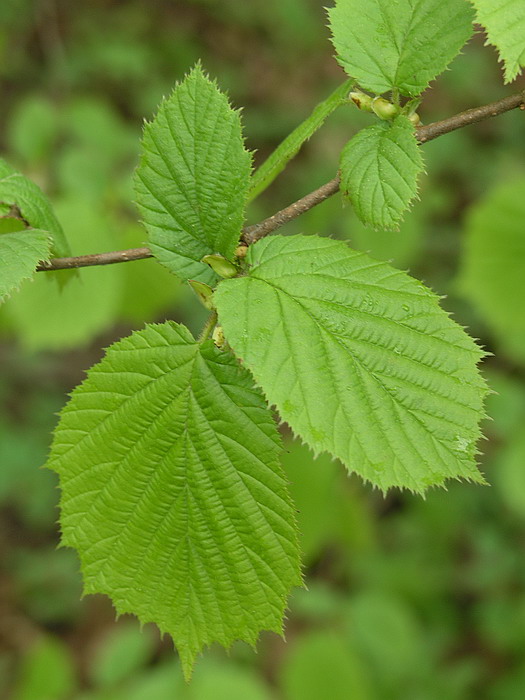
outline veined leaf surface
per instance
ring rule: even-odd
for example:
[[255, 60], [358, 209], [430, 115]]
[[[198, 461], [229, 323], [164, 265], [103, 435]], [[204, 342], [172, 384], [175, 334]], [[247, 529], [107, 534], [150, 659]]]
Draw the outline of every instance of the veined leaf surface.
[[336, 0], [335, 7], [329, 10], [329, 14], [334, 46], [340, 63], [349, 76], [355, 78], [362, 87], [378, 95], [396, 88], [405, 96], [417, 96], [445, 69], [472, 35], [473, 12], [466, 0]]
[[347, 144], [341, 153], [340, 170], [342, 192], [351, 202], [358, 217], [365, 223], [381, 229], [397, 229], [404, 213], [417, 193], [417, 179], [423, 168], [423, 161], [412, 123], [404, 116], [398, 116], [395, 120], [378, 123], [359, 131]]
[[48, 258], [51, 244], [49, 233], [35, 229], [29, 229], [0, 235], [0, 303], [16, 289], [17, 289], [22, 281], [31, 277], [40, 261]]
[[497, 48], [500, 58], [504, 63], [505, 83], [513, 81], [525, 65], [525, 3], [521, 0], [471, 0], [477, 11], [477, 19], [486, 28], [488, 41]]
[[198, 65], [161, 105], [153, 122], [145, 126], [141, 161], [136, 173], [135, 184], [137, 203], [148, 231], [151, 248], [158, 260], [183, 280], [192, 279], [210, 283], [218, 279], [208, 266], [200, 261], [207, 254], [220, 253], [228, 258], [232, 257], [241, 233], [248, 190], [250, 182], [251, 156], [244, 146], [239, 113], [231, 108], [226, 97], [204, 74]]
[[341, 459], [350, 469], [381, 488], [404, 487], [420, 492], [451, 477], [483, 481], [474, 462], [486, 387], [476, 365], [483, 354], [474, 341], [438, 305], [438, 297], [409, 275], [348, 248], [344, 243], [316, 236], [267, 237], [248, 249], [248, 275], [219, 283], [214, 298], [226, 339], [253, 374], [271, 404], [275, 405], [281, 417], [316, 453], [326, 451]]
[[143, 622], [152, 621], [173, 637], [188, 677], [196, 654], [215, 640], [228, 647], [237, 637], [254, 644], [262, 628], [280, 632], [289, 588], [301, 582], [294, 512], [278, 460], [281, 444], [272, 416], [248, 372], [240, 367], [232, 354], [219, 351], [210, 340], [200, 346], [185, 327], [167, 323], [147, 327], [110, 347], [105, 358], [91, 369], [85, 382], [76, 389], [61, 415], [48, 465], [59, 473], [62, 490], [61, 521], [64, 543], [77, 549], [81, 559], [86, 593], [108, 593], [119, 613], [134, 612]]

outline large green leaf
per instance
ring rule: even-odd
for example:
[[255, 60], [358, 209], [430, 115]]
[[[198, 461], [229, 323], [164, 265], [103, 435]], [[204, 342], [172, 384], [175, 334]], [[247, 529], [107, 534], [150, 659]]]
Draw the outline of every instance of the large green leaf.
[[356, 213], [363, 222], [382, 229], [396, 229], [404, 213], [417, 193], [417, 177], [423, 169], [423, 161], [412, 124], [405, 116], [398, 116], [395, 120], [377, 123], [358, 132], [347, 144], [341, 153], [340, 168], [342, 193], [351, 201]]
[[237, 637], [254, 644], [261, 628], [280, 632], [289, 588], [301, 582], [294, 512], [278, 460], [281, 444], [273, 419], [248, 372], [240, 367], [232, 354], [220, 352], [210, 340], [198, 345], [185, 327], [172, 323], [147, 327], [112, 346], [100, 363], [92, 368], [63, 411], [51, 451], [49, 466], [59, 473], [62, 488], [61, 521], [64, 543], [79, 550], [87, 593], [101, 592], [110, 595], [119, 613], [132, 612], [144, 622], [152, 621], [173, 637], [188, 677], [196, 653], [215, 640], [228, 647]]
[[354, 82], [350, 80], [339, 86], [322, 102], [317, 105], [308, 118], [292, 131], [261, 165], [255, 172], [252, 178], [249, 194], [249, 200], [251, 201], [267, 188], [285, 167], [290, 160], [297, 154], [304, 143], [311, 138], [316, 131], [322, 126], [327, 118], [340, 106], [348, 102], [348, 96]]
[[473, 340], [439, 307], [436, 295], [405, 273], [348, 248], [344, 243], [317, 236], [268, 237], [249, 248], [247, 276], [220, 282], [214, 297], [227, 340], [249, 369], [284, 421], [316, 452], [327, 451], [342, 460], [348, 468], [383, 489], [396, 485], [420, 492], [451, 477], [483, 481], [474, 461], [486, 386], [476, 366], [483, 353]]
[[52, 245], [51, 252], [54, 257], [67, 256], [71, 254], [61, 226], [48, 200], [37, 185], [15, 170], [2, 159], [0, 159], [0, 204], [17, 208], [25, 221], [33, 228], [48, 231], [52, 238]]
[[510, 82], [515, 79], [518, 74], [525, 65], [525, 2], [521, 0], [471, 0], [477, 12], [477, 20], [486, 28], [488, 41], [498, 49], [500, 58], [504, 63], [505, 82]]
[[137, 202], [149, 235], [152, 250], [157, 258], [181, 279], [196, 279], [210, 283], [217, 278], [207, 265], [199, 261], [207, 254], [220, 253], [229, 258], [233, 255], [241, 233], [251, 169], [251, 156], [244, 147], [239, 114], [230, 107], [227, 99], [197, 66], [161, 105], [154, 121], [145, 127], [141, 161], [136, 174], [135, 183]]
[[22, 281], [31, 278], [39, 262], [48, 258], [51, 243], [49, 234], [45, 231], [30, 229], [27, 230], [0, 235], [0, 303], [16, 289], [17, 289]]
[[329, 10], [330, 24], [339, 61], [349, 76], [354, 77], [362, 87], [379, 94], [395, 88], [406, 96], [417, 96], [427, 87], [429, 83], [446, 68], [472, 34], [473, 9], [464, 0], [361, 0], [336, 0], [336, 6]]
[[521, 177], [510, 183], [503, 184], [472, 208], [467, 220], [459, 284], [463, 293], [479, 310], [503, 349], [519, 361], [525, 361], [525, 254], [525, 239], [523, 225], [525, 218], [525, 178]]

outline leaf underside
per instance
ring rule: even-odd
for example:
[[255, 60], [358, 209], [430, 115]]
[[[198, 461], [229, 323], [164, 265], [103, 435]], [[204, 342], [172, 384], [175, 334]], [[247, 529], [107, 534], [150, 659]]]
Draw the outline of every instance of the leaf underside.
[[413, 125], [405, 116], [399, 116], [391, 122], [381, 122], [361, 130], [349, 141], [341, 153], [340, 168], [342, 193], [351, 201], [357, 215], [362, 221], [375, 227], [388, 230], [397, 229], [404, 213], [417, 193], [417, 179], [423, 168], [423, 160], [416, 138]]
[[382, 489], [397, 486], [420, 492], [451, 477], [483, 482], [474, 462], [486, 387], [476, 366], [483, 354], [472, 339], [439, 307], [436, 295], [402, 271], [348, 248], [344, 243], [317, 236], [267, 237], [248, 249], [248, 276], [220, 282], [214, 297], [227, 340], [252, 373], [271, 404], [275, 405], [282, 419], [317, 453], [326, 451], [339, 458], [353, 471]]
[[48, 232], [35, 229], [30, 229], [12, 233], [0, 234], [0, 303], [14, 291], [18, 289], [21, 283], [26, 279], [31, 278], [39, 262], [48, 258], [50, 250], [51, 240]]
[[53, 257], [69, 256], [71, 253], [62, 228], [48, 200], [38, 186], [1, 159], [0, 160], [0, 204], [17, 207], [25, 221], [33, 228], [48, 232], [52, 240], [51, 250]]
[[397, 89], [405, 96], [417, 96], [445, 69], [472, 35], [473, 10], [465, 0], [402, 0], [395, 2], [391, 0], [336, 0], [336, 6], [328, 11], [333, 40], [339, 62], [350, 77], [355, 78], [360, 86], [377, 94]]
[[161, 105], [153, 122], [145, 126], [140, 164], [136, 172], [135, 183], [136, 200], [149, 236], [152, 251], [161, 263], [183, 280], [194, 279], [210, 284], [218, 278], [207, 265], [200, 262], [205, 255], [219, 253], [231, 259], [240, 238], [251, 170], [251, 154], [244, 148], [239, 113], [231, 108], [227, 99], [197, 66]]
[[173, 637], [188, 678], [196, 653], [216, 640], [228, 648], [237, 637], [254, 644], [262, 628], [281, 632], [286, 598], [292, 586], [301, 584], [294, 512], [278, 460], [281, 444], [274, 422], [259, 390], [254, 389], [252, 379], [231, 354], [218, 351], [210, 340], [199, 346], [185, 327], [172, 323], [149, 326], [110, 347], [104, 359], [90, 370], [86, 381], [76, 389], [62, 413], [51, 450], [49, 466], [61, 475], [61, 523], [64, 543], [77, 549], [80, 556], [87, 593], [101, 592], [110, 595], [119, 614], [132, 612], [143, 622], [152, 621]]
[[521, 0], [471, 0], [477, 12], [477, 20], [486, 28], [488, 41], [497, 48], [501, 60], [504, 64], [504, 75], [506, 83], [512, 82], [525, 65], [525, 3]]

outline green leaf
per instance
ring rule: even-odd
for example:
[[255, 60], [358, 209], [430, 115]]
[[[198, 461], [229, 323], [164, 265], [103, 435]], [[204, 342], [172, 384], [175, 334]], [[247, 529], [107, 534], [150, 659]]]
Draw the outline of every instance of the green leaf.
[[147, 327], [110, 347], [104, 359], [89, 371], [87, 380], [74, 391], [56, 431], [48, 466], [59, 473], [62, 488], [61, 521], [64, 543], [79, 550], [87, 593], [101, 592], [110, 595], [119, 614], [132, 611], [143, 622], [152, 621], [173, 637], [188, 678], [196, 653], [215, 640], [228, 647], [237, 637], [254, 644], [261, 628], [280, 632], [289, 588], [301, 582], [294, 512], [278, 460], [281, 444], [273, 419], [248, 372], [240, 367], [233, 356], [219, 351], [210, 340], [199, 345], [184, 326], [167, 323]]
[[487, 32], [488, 42], [497, 48], [500, 58], [504, 63], [504, 69], [505, 83], [512, 82], [525, 65], [525, 3], [521, 0], [471, 0], [477, 12], [477, 21], [484, 26]]
[[348, 75], [356, 79], [360, 86], [378, 95], [396, 88], [405, 96], [418, 96], [436, 76], [442, 73], [472, 35], [473, 10], [465, 0], [366, 0], [336, 0], [336, 6], [329, 10], [330, 24], [338, 60]]
[[420, 149], [417, 143], [414, 127], [406, 117], [399, 116], [391, 122], [381, 122], [361, 130], [349, 141], [342, 151], [340, 163], [341, 191], [351, 201], [356, 213], [363, 222], [382, 229], [396, 229], [404, 213], [417, 193], [417, 179], [424, 167]]
[[350, 645], [346, 643], [341, 634], [328, 630], [309, 633], [297, 639], [283, 665], [281, 672], [281, 685], [287, 700], [319, 700], [319, 698], [330, 698], [330, 700], [369, 700], [373, 697], [366, 681], [365, 669]]
[[53, 257], [64, 257], [71, 254], [61, 226], [48, 200], [37, 185], [15, 170], [2, 159], [0, 159], [0, 203], [12, 207], [16, 207], [20, 212], [23, 218], [31, 227], [49, 232], [52, 238], [52, 245], [51, 250]]
[[476, 366], [483, 353], [472, 339], [438, 305], [438, 297], [409, 275], [348, 248], [343, 242], [311, 236], [275, 237], [264, 238], [248, 250], [248, 275], [219, 283], [214, 298], [226, 339], [251, 372], [280, 416], [316, 453], [326, 451], [341, 459], [348, 468], [383, 489], [395, 486], [423, 492], [427, 486], [442, 484], [447, 478], [462, 478], [483, 482], [474, 462], [486, 387]]
[[154, 121], [145, 126], [141, 161], [136, 173], [135, 184], [137, 202], [149, 235], [152, 250], [157, 259], [183, 280], [194, 279], [211, 284], [218, 278], [201, 260], [207, 254], [220, 253], [228, 258], [232, 257], [240, 237], [243, 221], [251, 168], [251, 154], [244, 148], [239, 113], [231, 108], [225, 95], [208, 79], [198, 64], [186, 78], [161, 105]]
[[0, 303], [15, 290], [17, 290], [23, 280], [31, 278], [39, 262], [48, 258], [50, 250], [50, 238], [47, 232], [34, 229], [22, 231], [0, 235]]
[[525, 238], [523, 234], [523, 223], [525, 216], [525, 178], [521, 177], [496, 189], [472, 208], [467, 218], [459, 283], [462, 293], [479, 311], [502, 348], [512, 357], [521, 362], [525, 362], [525, 306], [523, 302], [525, 295]]
[[140, 629], [137, 622], [129, 620], [123, 624], [115, 625], [98, 643], [95, 649], [89, 675], [93, 685], [97, 688], [104, 688], [114, 686], [122, 682], [147, 664], [152, 655], [155, 641], [151, 628]]
[[289, 161], [297, 154], [304, 143], [311, 138], [316, 131], [322, 126], [327, 118], [340, 106], [348, 102], [348, 95], [354, 82], [350, 80], [341, 85], [325, 100], [316, 106], [310, 116], [288, 135], [284, 140], [262, 164], [253, 175], [248, 198], [250, 202], [267, 188], [284, 169]]
[[14, 691], [12, 696], [13, 700], [66, 700], [71, 697], [76, 685], [74, 662], [68, 647], [58, 639], [53, 637], [43, 637], [29, 649], [19, 666]]

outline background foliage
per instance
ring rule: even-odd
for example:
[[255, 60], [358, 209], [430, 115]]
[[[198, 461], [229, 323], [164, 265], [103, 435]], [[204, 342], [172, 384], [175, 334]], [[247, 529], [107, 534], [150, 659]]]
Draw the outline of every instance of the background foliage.
[[[428, 176], [421, 180], [421, 196], [398, 233], [367, 230], [337, 195], [287, 227], [286, 233], [328, 233], [410, 272], [447, 298], [443, 305], [496, 355], [483, 365], [495, 394], [489, 400], [483, 470], [491, 487], [460, 484], [429, 494], [425, 500], [393, 492], [385, 499], [324, 456], [314, 461], [300, 444], [289, 442], [285, 463], [301, 527], [308, 591], [297, 590], [290, 603], [286, 644], [273, 634], [263, 636], [257, 654], [237, 643], [229, 656], [217, 649], [198, 664], [192, 686], [185, 687], [170, 645], [147, 625], [142, 634], [133, 618], [116, 621], [109, 601], [96, 595], [80, 601], [78, 563], [72, 550], [57, 549], [55, 475], [38, 468], [45, 460], [55, 413], [106, 345], [147, 321], [177, 320], [198, 331], [205, 313], [176, 280], [151, 260], [83, 271], [61, 292], [44, 273], [0, 310], [0, 696], [17, 700], [222, 698], [307, 700], [321, 697], [417, 700], [479, 698], [510, 700], [521, 698], [525, 681], [525, 398], [523, 294], [525, 280], [522, 227], [525, 192], [523, 114], [517, 111], [423, 146]], [[243, 111], [247, 141], [258, 162], [345, 77], [332, 56], [322, 3], [315, 0], [189, 0], [153, 2], [98, 0], [85, 5], [58, 0], [5, 0], [0, 6], [0, 146], [3, 154], [51, 195], [75, 255], [142, 244], [144, 235], [130, 203], [143, 117], [151, 117], [161, 98], [198, 58]], [[250, 221], [256, 221], [333, 177], [342, 145], [368, 119], [350, 106], [338, 110], [267, 193], [249, 208]], [[504, 88], [496, 53], [478, 35], [430, 90], [420, 112], [425, 123], [504, 96], [515, 86]]]

